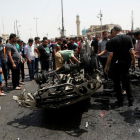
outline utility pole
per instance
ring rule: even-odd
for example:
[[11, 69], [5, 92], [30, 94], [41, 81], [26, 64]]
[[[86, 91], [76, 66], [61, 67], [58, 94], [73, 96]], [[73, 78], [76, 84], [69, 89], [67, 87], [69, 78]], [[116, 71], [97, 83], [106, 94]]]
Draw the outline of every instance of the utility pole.
[[3, 19], [2, 17], [2, 21], [3, 29], [3, 34], [5, 34], [4, 27]]
[[38, 38], [37, 26], [37, 19], [39, 18], [34, 18], [36, 21], [36, 32]]
[[16, 23], [17, 33], [17, 37], [19, 37], [18, 25], [17, 24], [18, 21], [16, 19]]
[[61, 0], [61, 4], [62, 12], [62, 32], [61, 37], [62, 37], [66, 36], [64, 34], [64, 24], [63, 11], [63, 0]]
[[101, 38], [102, 36], [102, 14], [100, 9], [100, 18], [101, 30]]
[[16, 32], [15, 21], [14, 22], [14, 31], [16, 35]]
[[132, 15], [131, 19], [132, 25], [131, 30], [133, 33], [134, 29], [134, 21], [133, 12], [132, 10]]
[[102, 19], [103, 15], [100, 9], [100, 12], [97, 17], [98, 18], [100, 18], [100, 23], [101, 27], [100, 31], [101, 29], [101, 38], [102, 36]]

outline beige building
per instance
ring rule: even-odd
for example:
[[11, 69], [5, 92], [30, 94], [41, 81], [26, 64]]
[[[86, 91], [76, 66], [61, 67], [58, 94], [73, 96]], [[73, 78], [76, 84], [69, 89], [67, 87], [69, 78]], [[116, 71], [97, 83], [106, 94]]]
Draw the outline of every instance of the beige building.
[[7, 34], [2, 34], [2, 37], [4, 42], [9, 39], [9, 35]]
[[109, 33], [114, 26], [113, 24], [105, 24], [107, 25], [102, 25], [102, 28], [101, 25], [91, 25], [90, 28], [89, 27], [86, 31], [86, 35], [91, 35], [95, 36], [96, 34], [101, 35], [101, 33], [104, 31], [108, 31]]
[[80, 34], [80, 19], [78, 14], [76, 17], [77, 30], [77, 35], [79, 38]]

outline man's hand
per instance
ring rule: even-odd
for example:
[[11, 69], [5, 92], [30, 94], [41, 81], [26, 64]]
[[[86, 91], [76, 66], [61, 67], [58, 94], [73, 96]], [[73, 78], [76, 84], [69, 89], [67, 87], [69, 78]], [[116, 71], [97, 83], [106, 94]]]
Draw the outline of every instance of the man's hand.
[[30, 63], [32, 63], [30, 59], [27, 61]]
[[14, 64], [12, 65], [13, 69], [16, 69], [16, 65]]
[[3, 73], [1, 67], [0, 70], [0, 74], [2, 74]]
[[104, 70], [105, 74], [109, 73], [108, 72], [108, 68], [106, 66]]
[[21, 62], [22, 63], [23, 63], [22, 59]]

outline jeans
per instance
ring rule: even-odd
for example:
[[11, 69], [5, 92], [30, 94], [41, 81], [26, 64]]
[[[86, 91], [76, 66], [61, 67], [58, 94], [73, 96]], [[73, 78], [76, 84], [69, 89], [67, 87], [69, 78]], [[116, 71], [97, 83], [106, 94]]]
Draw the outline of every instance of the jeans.
[[13, 88], [15, 89], [18, 85], [19, 87], [19, 76], [20, 72], [19, 63], [17, 62], [15, 62], [16, 68], [17, 69], [13, 69], [12, 64], [11, 64], [12, 78]]
[[2, 66], [4, 78], [6, 83], [7, 83], [7, 79], [8, 75], [7, 65], [6, 62], [1, 64], [3, 65]]
[[20, 63], [20, 67], [22, 79], [23, 82], [24, 80], [24, 63]]
[[[103, 73], [106, 65], [107, 59], [107, 58], [100, 57], [100, 61], [102, 65], [103, 69]], [[107, 75], [108, 74], [104, 73], [105, 80], [109, 79], [107, 77]]]
[[135, 100], [133, 98], [133, 96], [130, 83], [129, 68], [130, 66], [128, 64], [120, 62], [121, 63], [115, 63], [112, 67], [111, 69], [113, 81], [114, 83], [114, 87], [116, 94], [117, 99], [119, 102], [123, 102], [122, 91], [120, 83], [122, 79], [122, 81], [123, 85], [126, 90], [128, 100], [131, 101]]
[[35, 65], [35, 61], [33, 60], [31, 60], [31, 63], [27, 62], [28, 66], [30, 79], [34, 79], [34, 73]]
[[38, 64], [39, 58], [35, 58], [35, 73], [38, 73]]
[[45, 71], [43, 70], [48, 71], [49, 69], [49, 61], [42, 61], [42, 71]]

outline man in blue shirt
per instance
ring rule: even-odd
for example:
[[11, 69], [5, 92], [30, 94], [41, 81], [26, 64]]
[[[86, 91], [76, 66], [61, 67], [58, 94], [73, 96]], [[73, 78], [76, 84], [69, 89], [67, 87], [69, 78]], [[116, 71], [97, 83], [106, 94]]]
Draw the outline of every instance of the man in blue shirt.
[[0, 96], [5, 96], [7, 94], [2, 93], [1, 87], [2, 85], [2, 74], [1, 61], [1, 57], [0, 59]]

